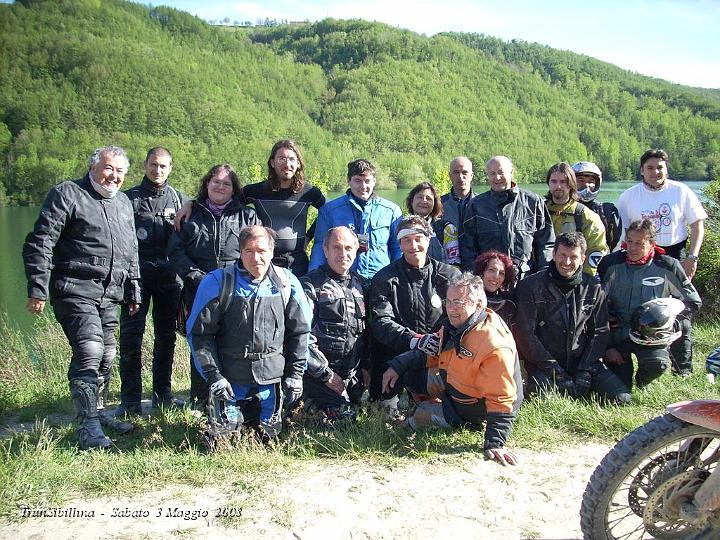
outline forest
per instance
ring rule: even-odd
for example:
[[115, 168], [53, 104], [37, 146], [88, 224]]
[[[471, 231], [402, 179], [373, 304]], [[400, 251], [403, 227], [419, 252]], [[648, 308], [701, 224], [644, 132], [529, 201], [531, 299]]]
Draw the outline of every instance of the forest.
[[268, 153], [274, 140], [295, 138], [303, 150], [310, 181], [326, 189], [343, 188], [347, 161], [363, 156], [379, 164], [379, 188], [405, 187], [426, 179], [445, 180], [448, 162], [456, 155], [469, 155], [478, 170], [491, 155], [505, 154], [514, 160], [520, 182], [543, 182], [547, 168], [557, 161], [588, 159], [599, 164], [608, 180], [635, 179], [640, 155], [649, 147], [663, 147], [671, 155], [671, 176], [677, 179], [712, 180], [720, 178], [720, 91], [691, 88], [639, 75], [582, 55], [516, 40], [508, 42], [480, 34], [446, 33], [430, 37], [379, 23], [326, 19], [316, 23], [237, 28], [215, 27], [192, 15], [171, 8], [146, 6], [119, 0], [21, 0], [0, 7], [0, 205], [38, 204], [52, 184], [84, 174], [87, 157], [95, 147], [113, 143], [128, 149], [132, 164], [126, 187], [140, 182], [145, 149], [162, 143], [174, 152], [174, 184], [194, 195], [198, 179], [215, 163], [231, 162], [245, 183], [265, 178]]

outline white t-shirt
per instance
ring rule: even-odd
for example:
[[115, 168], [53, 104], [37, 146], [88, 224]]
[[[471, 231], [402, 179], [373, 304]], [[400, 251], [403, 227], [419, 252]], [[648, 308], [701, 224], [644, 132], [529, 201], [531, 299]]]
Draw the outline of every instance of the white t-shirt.
[[628, 189], [621, 194], [616, 205], [621, 216], [623, 228], [627, 228], [634, 220], [649, 219], [655, 224], [657, 231], [657, 245], [665, 247], [671, 246], [685, 240], [688, 236], [687, 227], [696, 221], [707, 219], [708, 216], [696, 194], [683, 183], [668, 179], [662, 189], [656, 191], [648, 189], [642, 181], [637, 185]]

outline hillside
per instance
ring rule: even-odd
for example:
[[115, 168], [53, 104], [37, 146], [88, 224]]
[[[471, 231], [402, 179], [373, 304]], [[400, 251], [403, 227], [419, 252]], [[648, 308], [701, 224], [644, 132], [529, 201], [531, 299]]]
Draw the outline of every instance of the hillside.
[[634, 177], [638, 157], [647, 147], [660, 146], [671, 152], [673, 177], [688, 179], [720, 177], [720, 97], [716, 91], [689, 88], [637, 75], [588, 57], [525, 42], [507, 42], [481, 35], [449, 33], [430, 38], [374, 22], [325, 20], [314, 24], [228, 30], [214, 27], [191, 15], [165, 7], [152, 8], [118, 0], [26, 1], [0, 5], [0, 152], [4, 158], [0, 172], [0, 200], [14, 205], [38, 202], [54, 182], [81, 174], [91, 148], [108, 143], [122, 144], [132, 154], [131, 184], [139, 180], [144, 149], [157, 143], [169, 146], [175, 153], [174, 182], [194, 194], [198, 179], [213, 163], [231, 162], [246, 182], [263, 178], [268, 149], [277, 138], [293, 137], [303, 146], [311, 180], [326, 187], [343, 185], [345, 162], [355, 157], [368, 157], [379, 162], [383, 187], [410, 184], [442, 174], [452, 156], [466, 154], [479, 164], [497, 152], [512, 156], [524, 181], [542, 181], [547, 167], [559, 160], [591, 159], [599, 163], [611, 180]]

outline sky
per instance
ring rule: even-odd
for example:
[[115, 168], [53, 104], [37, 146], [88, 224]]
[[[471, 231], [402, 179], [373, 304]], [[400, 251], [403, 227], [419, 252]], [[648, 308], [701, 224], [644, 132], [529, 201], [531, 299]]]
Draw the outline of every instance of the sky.
[[339, 19], [358, 18], [378, 21], [428, 35], [444, 31], [477, 32], [507, 40], [520, 39], [588, 55], [633, 71], [690, 86], [720, 88], [720, 0], [458, 0], [367, 0], [356, 2], [341, 0], [279, 0], [267, 1], [157, 0], [152, 5], [168, 5], [208, 20], [250, 21], [254, 24], [260, 19], [317, 21], [327, 17]]

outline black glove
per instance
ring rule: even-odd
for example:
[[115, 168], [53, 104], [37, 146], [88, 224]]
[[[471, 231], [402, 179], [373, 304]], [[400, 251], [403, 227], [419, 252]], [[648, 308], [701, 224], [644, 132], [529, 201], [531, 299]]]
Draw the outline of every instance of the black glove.
[[288, 378], [284, 379], [282, 384], [284, 396], [283, 401], [283, 408], [286, 410], [290, 409], [301, 397], [303, 390], [303, 386], [302, 379]]
[[410, 340], [410, 349], [420, 350], [428, 355], [435, 356], [439, 353], [440, 343], [439, 337], [435, 334], [418, 334]]
[[575, 393], [574, 397], [579, 397], [587, 395], [589, 393], [591, 386], [592, 376], [589, 371], [578, 371], [574, 379]]
[[234, 401], [235, 397], [231, 386], [229, 382], [223, 376], [220, 379], [210, 385], [210, 391], [213, 396], [217, 399], [223, 399], [227, 401]]

